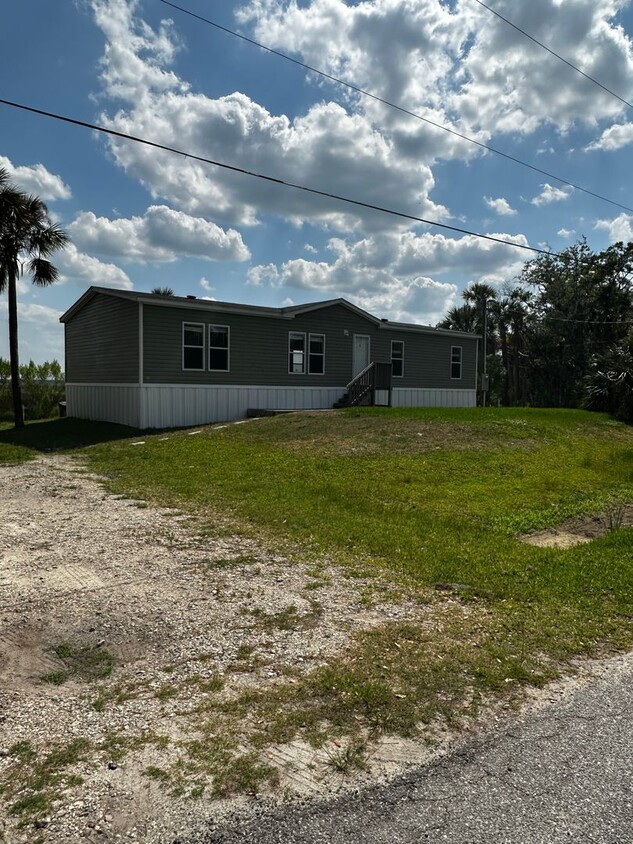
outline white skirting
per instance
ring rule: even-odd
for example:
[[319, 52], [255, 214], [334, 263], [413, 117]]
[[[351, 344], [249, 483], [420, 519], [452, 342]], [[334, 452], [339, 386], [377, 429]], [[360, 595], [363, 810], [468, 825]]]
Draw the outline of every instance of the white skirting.
[[141, 427], [141, 415], [139, 386], [135, 384], [76, 384], [66, 383], [66, 406], [67, 416], [98, 421], [109, 421], [137, 428]]
[[142, 387], [142, 427], [153, 428], [170, 428], [233, 420], [245, 417], [248, 408], [275, 410], [302, 410], [330, 408], [344, 394], [344, 387], [305, 387], [219, 386], [147, 385]]
[[[213, 385], [194, 385], [66, 384], [67, 416], [113, 422], [139, 428], [163, 428], [182, 427], [234, 420], [245, 417], [248, 408], [276, 410], [329, 409], [344, 393], [344, 387], [225, 386]], [[451, 389], [420, 389], [394, 388], [391, 403], [395, 407], [474, 407], [477, 403], [475, 390]]]
[[406, 388], [393, 388], [392, 393], [392, 407], [476, 407], [476, 389], [428, 389]]

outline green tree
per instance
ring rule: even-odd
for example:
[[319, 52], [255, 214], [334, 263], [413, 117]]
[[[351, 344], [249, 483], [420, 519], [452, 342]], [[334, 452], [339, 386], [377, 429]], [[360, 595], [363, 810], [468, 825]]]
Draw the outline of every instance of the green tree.
[[167, 286], [163, 287], [158, 286], [151, 289], [151, 293], [155, 295], [166, 296], [174, 296], [174, 290], [170, 287]]
[[625, 340], [592, 359], [589, 372], [584, 382], [585, 391], [583, 405], [590, 409], [610, 412], [622, 420], [633, 423], [633, 331]]
[[31, 276], [32, 282], [38, 286], [48, 286], [58, 278], [58, 271], [48, 259], [53, 253], [62, 248], [68, 243], [68, 236], [55, 224], [51, 222], [46, 205], [40, 198], [26, 194], [10, 183], [7, 170], [0, 167], [0, 292], [8, 291], [9, 351], [15, 428], [24, 427], [24, 417], [21, 392], [18, 347], [17, 280], [26, 273]]
[[594, 254], [584, 239], [557, 255], [542, 255], [526, 264], [521, 275], [521, 282], [535, 289], [532, 305], [533, 322], [529, 345], [525, 352], [529, 360], [528, 387], [531, 402], [547, 406], [578, 406], [583, 400], [585, 380], [596, 357], [606, 354], [623, 339], [630, 327], [629, 321], [633, 318], [633, 244], [616, 243], [603, 252]]

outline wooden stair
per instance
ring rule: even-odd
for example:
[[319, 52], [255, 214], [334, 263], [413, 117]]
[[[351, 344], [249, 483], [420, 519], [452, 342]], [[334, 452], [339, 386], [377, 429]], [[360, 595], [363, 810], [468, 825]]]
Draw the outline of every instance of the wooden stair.
[[391, 382], [392, 370], [391, 363], [384, 363], [372, 362], [363, 370], [347, 385], [344, 395], [333, 404], [334, 409], [364, 405], [375, 406], [376, 390], [388, 391], [388, 406], [391, 406]]

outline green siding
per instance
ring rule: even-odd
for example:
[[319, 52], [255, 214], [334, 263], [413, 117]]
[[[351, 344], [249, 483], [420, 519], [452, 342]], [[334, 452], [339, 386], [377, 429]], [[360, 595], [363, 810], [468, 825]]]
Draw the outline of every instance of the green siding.
[[65, 325], [66, 380], [70, 383], [138, 383], [139, 370], [138, 303], [96, 293]]
[[[150, 384], [210, 384], [300, 386], [345, 386], [352, 378], [353, 334], [369, 335], [371, 339], [371, 361], [390, 361], [391, 339], [405, 341], [404, 377], [394, 379], [393, 386], [398, 387], [475, 389], [476, 339], [455, 338], [441, 334], [400, 331], [380, 327], [342, 305], [333, 305], [288, 319], [260, 316], [250, 316], [176, 307], [158, 306], [146, 303], [143, 307], [144, 331], [144, 382]], [[230, 329], [230, 372], [195, 372], [182, 370], [182, 322], [228, 325]], [[325, 373], [321, 375], [294, 375], [288, 373], [288, 335], [290, 331], [325, 334]], [[451, 348], [455, 344], [463, 347], [463, 372], [461, 380], [451, 380]]]

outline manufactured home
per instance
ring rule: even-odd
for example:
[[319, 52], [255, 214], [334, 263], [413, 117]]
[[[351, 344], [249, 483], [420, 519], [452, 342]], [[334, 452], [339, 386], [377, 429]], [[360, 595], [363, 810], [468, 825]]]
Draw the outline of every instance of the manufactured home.
[[397, 406], [475, 406], [476, 397], [478, 335], [380, 319], [343, 299], [277, 308], [92, 287], [60, 318], [65, 327], [66, 383], [67, 414], [74, 417], [114, 422], [144, 429], [186, 426], [238, 419], [250, 409], [273, 410], [321, 409], [355, 403], [370, 403]]

